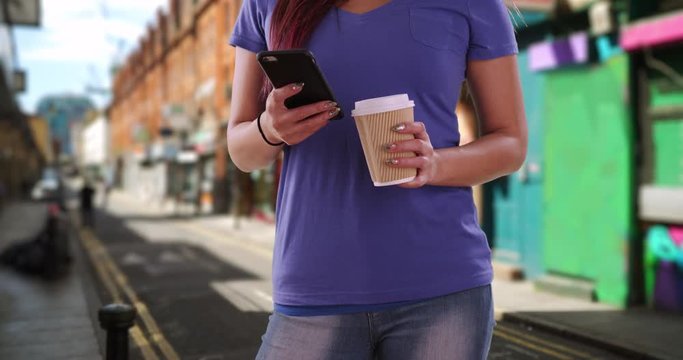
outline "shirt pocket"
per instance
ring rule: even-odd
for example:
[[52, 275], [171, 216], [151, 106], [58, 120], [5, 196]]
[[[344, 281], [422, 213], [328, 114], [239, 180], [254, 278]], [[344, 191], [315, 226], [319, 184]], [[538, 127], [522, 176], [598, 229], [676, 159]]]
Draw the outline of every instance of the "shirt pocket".
[[461, 53], [465, 53], [468, 45], [469, 33], [469, 27], [465, 18], [455, 11], [448, 9], [424, 7], [414, 7], [410, 9], [410, 25], [412, 37], [418, 42], [429, 47], [441, 50], [449, 50]]

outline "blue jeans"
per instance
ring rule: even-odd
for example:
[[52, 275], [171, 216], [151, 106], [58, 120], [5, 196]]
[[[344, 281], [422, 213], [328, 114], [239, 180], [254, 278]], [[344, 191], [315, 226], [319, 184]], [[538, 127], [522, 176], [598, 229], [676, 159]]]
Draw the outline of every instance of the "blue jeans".
[[261, 360], [321, 360], [325, 359], [362, 360], [368, 359], [413, 360], [449, 359], [464, 360], [486, 359], [495, 325], [491, 287], [487, 285], [385, 311], [327, 316], [294, 317], [276, 313], [272, 314], [256, 359]]

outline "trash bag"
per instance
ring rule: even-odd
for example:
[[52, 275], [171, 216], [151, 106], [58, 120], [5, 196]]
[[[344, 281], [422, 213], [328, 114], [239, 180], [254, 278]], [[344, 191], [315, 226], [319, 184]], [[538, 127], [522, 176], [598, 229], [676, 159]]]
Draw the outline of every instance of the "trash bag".
[[50, 207], [48, 216], [42, 229], [34, 238], [27, 241], [19, 242], [11, 245], [0, 254], [0, 263], [26, 274], [40, 276], [47, 278], [55, 278], [64, 274], [71, 262], [71, 258], [68, 248], [68, 232], [65, 224], [59, 213], [59, 207], [56, 205]]
[[39, 275], [43, 273], [43, 270], [46, 254], [45, 250], [39, 241], [33, 241], [22, 243], [17, 243], [9, 246], [0, 256], [0, 262], [5, 265], [11, 267], [20, 272], [33, 275]]

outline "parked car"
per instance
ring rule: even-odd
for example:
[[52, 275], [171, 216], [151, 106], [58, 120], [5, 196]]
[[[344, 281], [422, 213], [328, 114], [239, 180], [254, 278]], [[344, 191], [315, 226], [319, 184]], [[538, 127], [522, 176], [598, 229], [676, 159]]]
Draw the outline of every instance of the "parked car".
[[60, 186], [58, 178], [47, 177], [39, 180], [34, 186], [31, 191], [31, 199], [41, 201], [51, 200], [55, 200], [59, 198], [60, 194]]

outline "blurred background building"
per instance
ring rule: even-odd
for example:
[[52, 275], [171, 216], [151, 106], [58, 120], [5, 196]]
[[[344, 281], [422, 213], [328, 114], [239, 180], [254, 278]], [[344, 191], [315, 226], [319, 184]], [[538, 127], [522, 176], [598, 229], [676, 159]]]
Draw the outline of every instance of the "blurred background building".
[[94, 110], [94, 105], [88, 97], [83, 95], [64, 94], [62, 95], [50, 95], [43, 97], [38, 103], [36, 113], [48, 122], [52, 138], [54, 150], [57, 156], [70, 157], [76, 154], [76, 148], [79, 141], [78, 136], [81, 130], [82, 123], [85, 119], [86, 114], [90, 111]]
[[[234, 199], [242, 199], [241, 213], [251, 214], [254, 204], [250, 175], [239, 173], [229, 160], [225, 141], [235, 51], [226, 43], [241, 5], [237, 0], [206, 0], [202, 1], [170, 0], [167, 10], [160, 10], [136, 49], [116, 73], [113, 88], [113, 100], [108, 111], [111, 123], [112, 145], [112, 159], [116, 162], [118, 184], [131, 191], [141, 191], [152, 199], [161, 201], [167, 198], [195, 205], [199, 213], [224, 213], [230, 211]], [[261, 186], [262, 190], [270, 192], [274, 185], [272, 180]], [[268, 197], [264, 206], [270, 212], [274, 204]], [[234, 189], [236, 183], [244, 185]]]
[[[27, 72], [19, 67], [17, 59], [17, 46], [11, 29], [16, 26], [35, 27], [39, 26], [39, 4], [37, 0], [30, 0], [9, 2], [3, 1], [0, 10], [0, 185], [0, 205], [7, 199], [26, 195], [30, 186], [40, 175], [41, 169], [49, 159], [47, 149], [41, 148], [45, 133], [39, 123], [40, 119], [36, 118], [32, 119], [22, 112], [17, 103], [16, 96], [26, 90], [26, 82]], [[40, 138], [37, 142], [34, 138], [34, 131]]]

